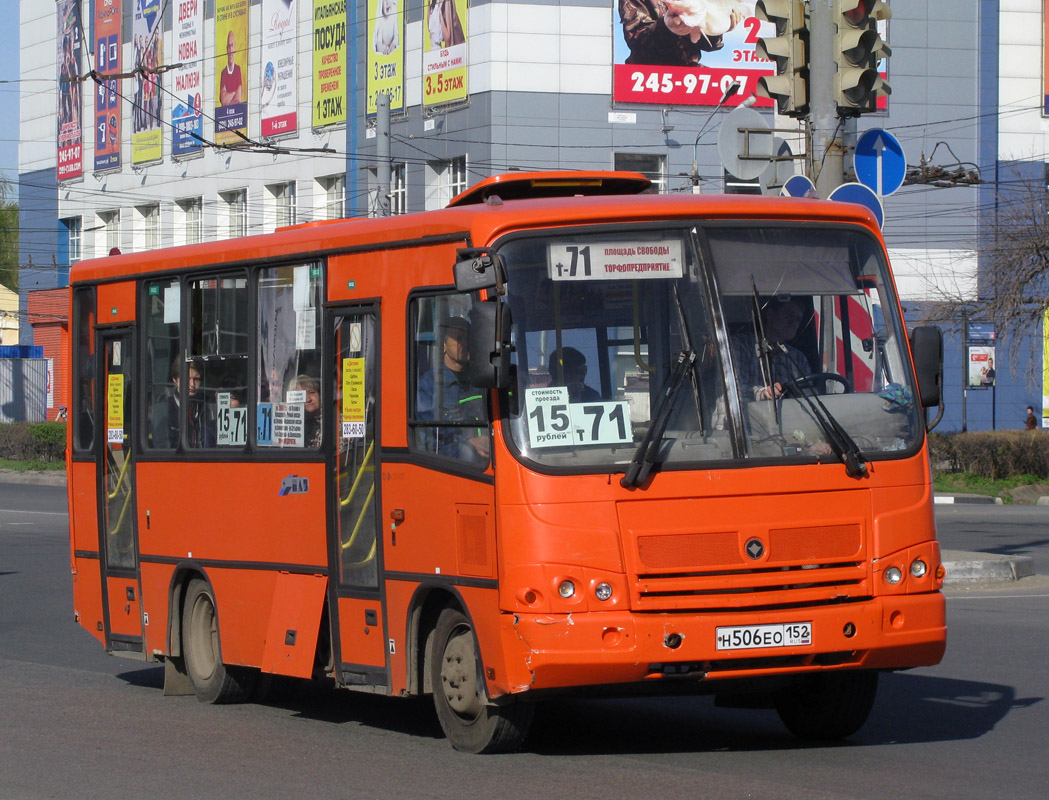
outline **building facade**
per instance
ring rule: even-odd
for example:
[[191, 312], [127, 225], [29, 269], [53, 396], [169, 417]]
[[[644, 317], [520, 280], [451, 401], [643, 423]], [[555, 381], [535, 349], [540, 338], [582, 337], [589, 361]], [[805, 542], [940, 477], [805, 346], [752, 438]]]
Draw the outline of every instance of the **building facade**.
[[[718, 130], [729, 110], [747, 100], [768, 64], [753, 60], [758, 23], [748, 0], [746, 17], [729, 31], [711, 28], [695, 49], [664, 56], [642, 44], [637, 0], [536, 0], [500, 3], [483, 0], [206, 0], [66, 0], [41, 4], [22, 0], [20, 159], [22, 320], [29, 291], [64, 286], [69, 264], [83, 258], [266, 232], [298, 221], [436, 209], [482, 177], [510, 170], [633, 169], [645, 172], [666, 192], [721, 192], [725, 186]], [[892, 90], [887, 109], [848, 123], [847, 139], [873, 126], [888, 129], [902, 142], [909, 165], [926, 173], [885, 199], [885, 230], [902, 298], [915, 314], [942, 301], [974, 300], [980, 290], [980, 244], [992, 228], [1006, 174], [1043, 182], [1049, 139], [1042, 71], [1045, 0], [979, 1], [914, 0], [894, 3], [886, 34], [893, 50], [886, 67]], [[1000, 369], [994, 389], [966, 388], [970, 351], [961, 329], [948, 333], [944, 430], [1017, 427], [1027, 404], [1039, 405], [1042, 356], [1039, 329], [1015, 347], [1016, 375]], [[754, 108], [776, 129], [793, 126], [762, 101]], [[389, 152], [390, 184], [379, 189], [379, 156]], [[389, 127], [375, 99], [382, 92], [390, 99]], [[754, 182], [777, 182], [770, 168]], [[784, 135], [800, 157], [804, 144]], [[741, 91], [723, 97], [736, 80]]]

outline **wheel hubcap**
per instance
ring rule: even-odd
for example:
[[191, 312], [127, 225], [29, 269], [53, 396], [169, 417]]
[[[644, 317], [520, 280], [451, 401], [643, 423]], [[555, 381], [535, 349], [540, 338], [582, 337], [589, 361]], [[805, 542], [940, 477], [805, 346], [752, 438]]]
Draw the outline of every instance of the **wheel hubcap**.
[[475, 652], [471, 633], [469, 629], [459, 629], [452, 634], [445, 648], [441, 672], [443, 692], [452, 710], [461, 716], [472, 719], [480, 713], [481, 709], [478, 687]]

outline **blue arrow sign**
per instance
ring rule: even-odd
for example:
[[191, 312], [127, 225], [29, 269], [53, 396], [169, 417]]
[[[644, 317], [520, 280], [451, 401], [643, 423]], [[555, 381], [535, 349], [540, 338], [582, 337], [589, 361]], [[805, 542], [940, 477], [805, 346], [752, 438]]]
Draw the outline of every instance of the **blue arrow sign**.
[[906, 159], [901, 144], [893, 135], [882, 129], [872, 129], [863, 133], [857, 141], [854, 156], [854, 168], [858, 181], [880, 196], [890, 196], [901, 187], [906, 173]]
[[807, 177], [803, 175], [794, 175], [786, 181], [781, 189], [780, 196], [803, 197], [809, 196], [809, 192], [815, 192], [815, 187], [812, 181]]
[[857, 183], [844, 183], [831, 192], [829, 199], [833, 201], [848, 202], [861, 205], [869, 209], [874, 215], [878, 224], [879, 228], [883, 227], [884, 219], [884, 210], [880, 199], [874, 191], [868, 187]]

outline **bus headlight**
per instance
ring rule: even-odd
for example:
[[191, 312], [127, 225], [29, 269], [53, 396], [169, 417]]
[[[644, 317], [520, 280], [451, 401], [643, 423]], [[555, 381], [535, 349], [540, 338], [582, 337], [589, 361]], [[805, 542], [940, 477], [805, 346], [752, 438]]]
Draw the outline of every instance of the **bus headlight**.
[[897, 585], [902, 581], [903, 575], [901, 570], [897, 567], [893, 566], [885, 570], [884, 577], [887, 583], [891, 585]]
[[914, 560], [910, 566], [910, 574], [916, 578], [922, 578], [927, 574], [928, 568], [926, 563], [921, 559], [919, 558]]
[[595, 595], [599, 601], [607, 601], [612, 597], [613, 591], [612, 586], [606, 582], [599, 582], [595, 588]]
[[573, 597], [576, 591], [574, 583], [570, 580], [563, 580], [558, 587], [558, 592], [561, 597], [565, 599]]

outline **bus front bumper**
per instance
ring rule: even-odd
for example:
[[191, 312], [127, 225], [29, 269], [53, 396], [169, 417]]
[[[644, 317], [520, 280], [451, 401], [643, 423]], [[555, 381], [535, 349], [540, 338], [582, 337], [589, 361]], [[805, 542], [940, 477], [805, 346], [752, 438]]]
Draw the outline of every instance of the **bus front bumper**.
[[[588, 612], [568, 614], [505, 614], [502, 622], [507, 674], [489, 681], [492, 695], [546, 689], [688, 679], [710, 680], [781, 675], [837, 668], [897, 669], [937, 664], [944, 654], [946, 639], [945, 600], [940, 592], [879, 597], [841, 605], [770, 611], [664, 613]], [[804, 630], [805, 623], [811, 625], [810, 643], [755, 647], [755, 639], [761, 642], [779, 640], [776, 626], [791, 626], [790, 631]], [[748, 646], [734, 647], [729, 632]]]

